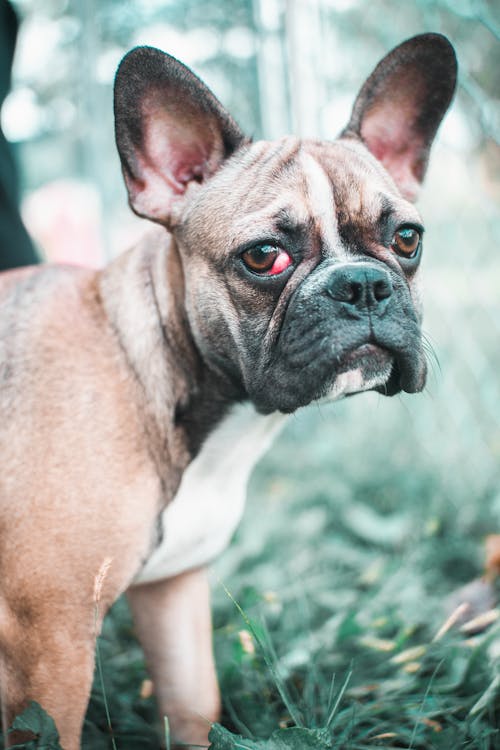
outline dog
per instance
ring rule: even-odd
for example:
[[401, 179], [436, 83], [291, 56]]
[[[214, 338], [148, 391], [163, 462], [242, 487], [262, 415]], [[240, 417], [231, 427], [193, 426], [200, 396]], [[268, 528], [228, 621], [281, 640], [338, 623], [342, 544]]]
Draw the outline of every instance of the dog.
[[[359, 92], [348, 125], [335, 141], [286, 138], [271, 142], [249, 140], [209, 89], [182, 63], [155, 48], [135, 48], [120, 62], [115, 85], [116, 140], [132, 211], [160, 225], [137, 246], [99, 271], [51, 266], [6, 272], [0, 281], [0, 670], [3, 728], [33, 699], [54, 717], [64, 750], [77, 750], [93, 677], [95, 639], [105, 612], [122, 592], [126, 592], [153, 680], [160, 713], [168, 716], [174, 743], [207, 744], [208, 722], [218, 718], [220, 701], [211, 647], [211, 620], [206, 567], [227, 545], [243, 511], [246, 481], [254, 463], [266, 451], [286, 415], [310, 403], [374, 389], [386, 395], [423, 390], [426, 374], [418, 283], [423, 223], [413, 204], [426, 170], [431, 144], [455, 91], [456, 57], [446, 37], [428, 33], [406, 40], [379, 63]], [[27, 739], [20, 731], [8, 735], [7, 744]]]

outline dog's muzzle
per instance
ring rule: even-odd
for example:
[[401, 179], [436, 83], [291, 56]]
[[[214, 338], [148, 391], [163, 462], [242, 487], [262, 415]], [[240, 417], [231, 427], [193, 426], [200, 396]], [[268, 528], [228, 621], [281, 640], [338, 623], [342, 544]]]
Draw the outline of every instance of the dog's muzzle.
[[422, 349], [420, 326], [406, 280], [379, 261], [340, 263], [323, 262], [295, 291], [289, 303], [278, 340], [270, 358], [261, 371], [252, 378], [251, 397], [258, 409], [265, 412], [277, 409], [287, 412], [335, 392], [342, 374], [357, 371], [357, 378], [348, 378], [349, 385], [360, 383], [348, 393], [372, 388], [387, 395], [393, 395], [399, 391], [416, 392], [422, 389], [425, 382], [425, 360]]

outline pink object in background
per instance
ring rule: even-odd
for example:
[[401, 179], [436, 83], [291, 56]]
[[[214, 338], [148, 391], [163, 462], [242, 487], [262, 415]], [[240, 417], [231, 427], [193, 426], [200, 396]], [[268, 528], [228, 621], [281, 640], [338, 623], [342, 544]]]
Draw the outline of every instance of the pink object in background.
[[47, 261], [97, 268], [104, 264], [106, 257], [102, 233], [102, 214], [98, 190], [90, 184], [75, 180], [58, 180], [47, 184], [36, 190], [23, 201], [22, 213], [25, 224]]

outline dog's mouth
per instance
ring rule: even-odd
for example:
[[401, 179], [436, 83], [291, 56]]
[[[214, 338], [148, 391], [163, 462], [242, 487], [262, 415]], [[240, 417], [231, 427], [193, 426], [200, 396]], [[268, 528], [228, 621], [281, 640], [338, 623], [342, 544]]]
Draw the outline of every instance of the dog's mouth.
[[374, 343], [364, 343], [345, 353], [339, 360], [339, 372], [353, 369], [360, 368], [365, 372], [373, 371], [374, 374], [379, 371], [386, 370], [388, 365], [391, 364], [394, 358], [393, 354], [384, 347]]
[[351, 396], [361, 392], [374, 389], [378, 386], [382, 387], [390, 377], [394, 361], [394, 355], [385, 348], [376, 344], [367, 342], [344, 352], [336, 358], [335, 367], [336, 374], [333, 383], [328, 389], [325, 395], [326, 400], [335, 400], [347, 396]]
[[425, 364], [419, 367], [417, 358], [393, 351], [380, 344], [368, 342], [354, 348], [343, 355], [339, 361], [339, 373], [353, 372], [362, 373], [363, 377], [358, 390], [352, 388], [344, 395], [353, 395], [357, 392], [368, 390], [373, 390], [383, 395], [392, 396], [403, 391], [410, 393], [421, 391], [425, 383]]
[[[261, 413], [268, 413], [277, 409], [285, 413], [289, 413], [314, 401], [329, 402], [367, 391], [375, 391], [383, 395], [392, 396], [402, 391], [413, 393], [421, 391], [425, 383], [425, 363], [416, 341], [408, 342], [405, 349], [397, 348], [388, 337], [387, 344], [376, 342], [372, 339], [357, 342], [336, 352], [334, 347], [297, 348], [297, 361], [279, 360], [280, 366], [267, 371], [265, 381], [265, 388], [253, 388], [249, 395]], [[257, 379], [256, 384], [261, 387], [263, 379]]]
[[373, 388], [373, 390], [386, 396], [393, 396], [403, 391], [407, 393], [417, 393], [423, 390], [426, 380], [427, 367], [423, 359], [418, 367], [417, 362], [406, 363], [396, 358], [393, 362], [389, 377], [386, 382]]
[[284, 327], [278, 345], [274, 351], [272, 361], [267, 363], [264, 371], [249, 378], [249, 396], [261, 412], [266, 413], [277, 409], [287, 414], [314, 401], [331, 401], [366, 391], [376, 391], [382, 395], [392, 396], [402, 391], [413, 393], [421, 391], [425, 383], [425, 364], [417, 321], [405, 317], [403, 325], [394, 315], [372, 320], [367, 316], [356, 323], [339, 317], [334, 327], [319, 308], [317, 322], [305, 315], [299, 306], [296, 317], [292, 314]]
[[389, 375], [385, 382], [378, 384], [372, 389], [381, 394], [387, 396], [393, 396], [403, 391], [407, 393], [417, 393], [423, 390], [426, 380], [426, 376], [427, 370], [424, 356], [416, 356], [415, 353], [405, 351], [392, 353], [392, 362]]

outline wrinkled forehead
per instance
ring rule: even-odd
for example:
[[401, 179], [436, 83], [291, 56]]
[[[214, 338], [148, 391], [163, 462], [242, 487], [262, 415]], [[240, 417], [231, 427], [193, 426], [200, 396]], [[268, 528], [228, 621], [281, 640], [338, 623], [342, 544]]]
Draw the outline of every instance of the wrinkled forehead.
[[[324, 246], [334, 248], [338, 243], [339, 225], [352, 223], [361, 226], [371, 226], [389, 212], [401, 217], [401, 221], [418, 223], [421, 219], [415, 208], [401, 196], [388, 173], [360, 142], [348, 139], [329, 142], [286, 137], [277, 141], [258, 141], [240, 150], [210, 182], [200, 198], [204, 216], [214, 216], [214, 227], [220, 240], [222, 230], [228, 245], [254, 240], [259, 231], [264, 238], [267, 231], [271, 237], [273, 231], [314, 230], [321, 233]], [[205, 239], [210, 228], [204, 223]]]

